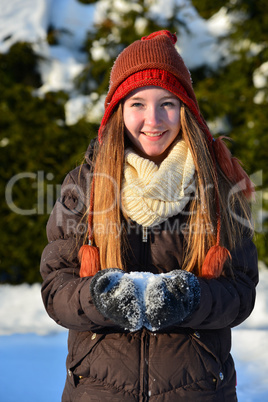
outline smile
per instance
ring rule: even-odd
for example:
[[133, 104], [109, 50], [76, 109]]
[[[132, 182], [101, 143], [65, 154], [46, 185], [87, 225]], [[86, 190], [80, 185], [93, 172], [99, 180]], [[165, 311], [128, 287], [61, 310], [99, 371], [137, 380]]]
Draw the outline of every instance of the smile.
[[160, 136], [164, 134], [164, 132], [152, 133], [147, 132], [143, 132], [143, 134], [145, 134], [147, 136], [152, 137], [156, 137]]

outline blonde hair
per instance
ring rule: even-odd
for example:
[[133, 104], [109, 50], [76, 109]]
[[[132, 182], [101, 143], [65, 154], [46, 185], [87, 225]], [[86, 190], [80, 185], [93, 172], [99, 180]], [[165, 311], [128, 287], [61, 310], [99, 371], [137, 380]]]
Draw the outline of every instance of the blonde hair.
[[100, 264], [102, 269], [114, 267], [123, 269], [124, 265], [122, 257], [123, 245], [125, 237], [121, 235], [122, 225], [123, 220], [121, 208], [121, 202], [120, 198], [124, 159], [124, 135], [123, 108], [122, 103], [120, 103], [109, 120], [103, 132], [102, 143], [95, 150], [94, 159], [95, 163], [94, 172], [94, 196], [93, 219], [93, 230], [95, 243], [99, 249], [100, 257]]
[[[232, 192], [233, 185], [224, 174], [216, 162], [212, 157], [206, 137], [190, 110], [186, 106], [182, 104], [181, 111], [181, 126], [182, 136], [186, 142], [191, 152], [195, 164], [196, 174], [196, 195], [191, 201], [189, 207], [189, 213], [188, 226], [189, 230], [184, 258], [183, 268], [200, 276], [203, 263], [209, 248], [216, 244], [217, 228], [217, 209], [216, 204], [218, 196], [221, 223], [220, 230], [221, 245], [225, 247], [229, 250], [233, 249], [241, 240], [243, 228], [239, 220], [243, 219], [247, 223], [247, 227], [252, 230], [250, 219], [250, 211], [248, 202], [242, 192]], [[195, 231], [196, 226], [202, 226], [208, 230]], [[237, 220], [235, 216], [238, 210], [241, 218]]]
[[[242, 234], [241, 226], [227, 208], [227, 203], [233, 211], [236, 207], [240, 212], [250, 227], [250, 215], [248, 202], [241, 192], [231, 194], [232, 185], [212, 158], [206, 137], [188, 107], [182, 104], [181, 111], [181, 135], [186, 142], [192, 154], [196, 170], [196, 181], [197, 185], [195, 197], [189, 202], [188, 234], [184, 256], [183, 269], [193, 272], [201, 277], [201, 268], [209, 248], [216, 244], [217, 218], [215, 204], [215, 182], [218, 187], [218, 196], [221, 218], [221, 245], [230, 250], [240, 241]], [[122, 213], [120, 196], [123, 171], [125, 142], [122, 101], [120, 102], [104, 129], [102, 136], [102, 143], [95, 148], [94, 165], [94, 181], [93, 231], [95, 244], [99, 248], [101, 269], [115, 267], [124, 269], [124, 257], [127, 244], [127, 237], [124, 231], [124, 222], [127, 218]], [[201, 226], [211, 229], [198, 231], [192, 229]]]

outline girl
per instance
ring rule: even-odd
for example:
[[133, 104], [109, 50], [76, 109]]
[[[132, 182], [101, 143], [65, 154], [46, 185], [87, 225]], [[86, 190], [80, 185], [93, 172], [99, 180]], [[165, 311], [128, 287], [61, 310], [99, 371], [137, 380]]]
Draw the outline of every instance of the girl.
[[86, 155], [86, 163], [69, 173], [63, 184], [61, 197], [57, 202], [48, 223], [47, 230], [49, 243], [42, 254], [41, 272], [43, 277], [42, 295], [48, 314], [59, 324], [69, 329], [67, 368], [67, 378], [62, 401], [126, 401], [176, 402], [181, 401], [236, 401], [236, 373], [230, 352], [231, 342], [231, 328], [239, 324], [249, 316], [253, 308], [258, 277], [256, 248], [253, 244], [248, 200], [253, 191], [249, 178], [220, 138], [214, 141], [200, 112], [193, 89], [189, 72], [175, 48], [176, 36], [167, 31], [158, 31], [133, 43], [118, 56], [111, 72], [110, 85], [105, 104], [105, 112], [99, 129], [98, 140], [92, 142]]

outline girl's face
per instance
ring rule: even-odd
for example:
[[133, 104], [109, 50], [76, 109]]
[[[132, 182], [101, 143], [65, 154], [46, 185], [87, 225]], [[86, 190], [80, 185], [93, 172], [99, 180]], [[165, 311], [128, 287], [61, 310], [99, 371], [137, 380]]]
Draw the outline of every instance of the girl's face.
[[123, 115], [126, 135], [130, 140], [133, 146], [140, 155], [153, 161], [157, 164], [161, 163], [168, 154], [171, 145], [177, 136], [180, 130], [180, 101], [177, 97], [167, 90], [153, 86], [146, 86], [148, 87], [139, 88], [131, 92], [126, 98], [123, 107]]

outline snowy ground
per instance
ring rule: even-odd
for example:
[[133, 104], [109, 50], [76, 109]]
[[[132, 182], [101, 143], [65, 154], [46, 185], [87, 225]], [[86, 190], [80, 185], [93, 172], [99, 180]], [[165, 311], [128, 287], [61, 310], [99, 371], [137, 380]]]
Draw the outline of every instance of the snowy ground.
[[[31, 286], [25, 284], [20, 286], [0, 285], [0, 354], [1, 358], [0, 373], [0, 402], [59, 402], [65, 380], [65, 360], [67, 352], [67, 331], [57, 325], [47, 316], [42, 303], [40, 293], [40, 285], [36, 284]], [[238, 379], [238, 392], [239, 402], [265, 402], [268, 398], [268, 340], [268, 270], [261, 270], [256, 305], [253, 313], [245, 323], [233, 330], [233, 356], [236, 364]]]

